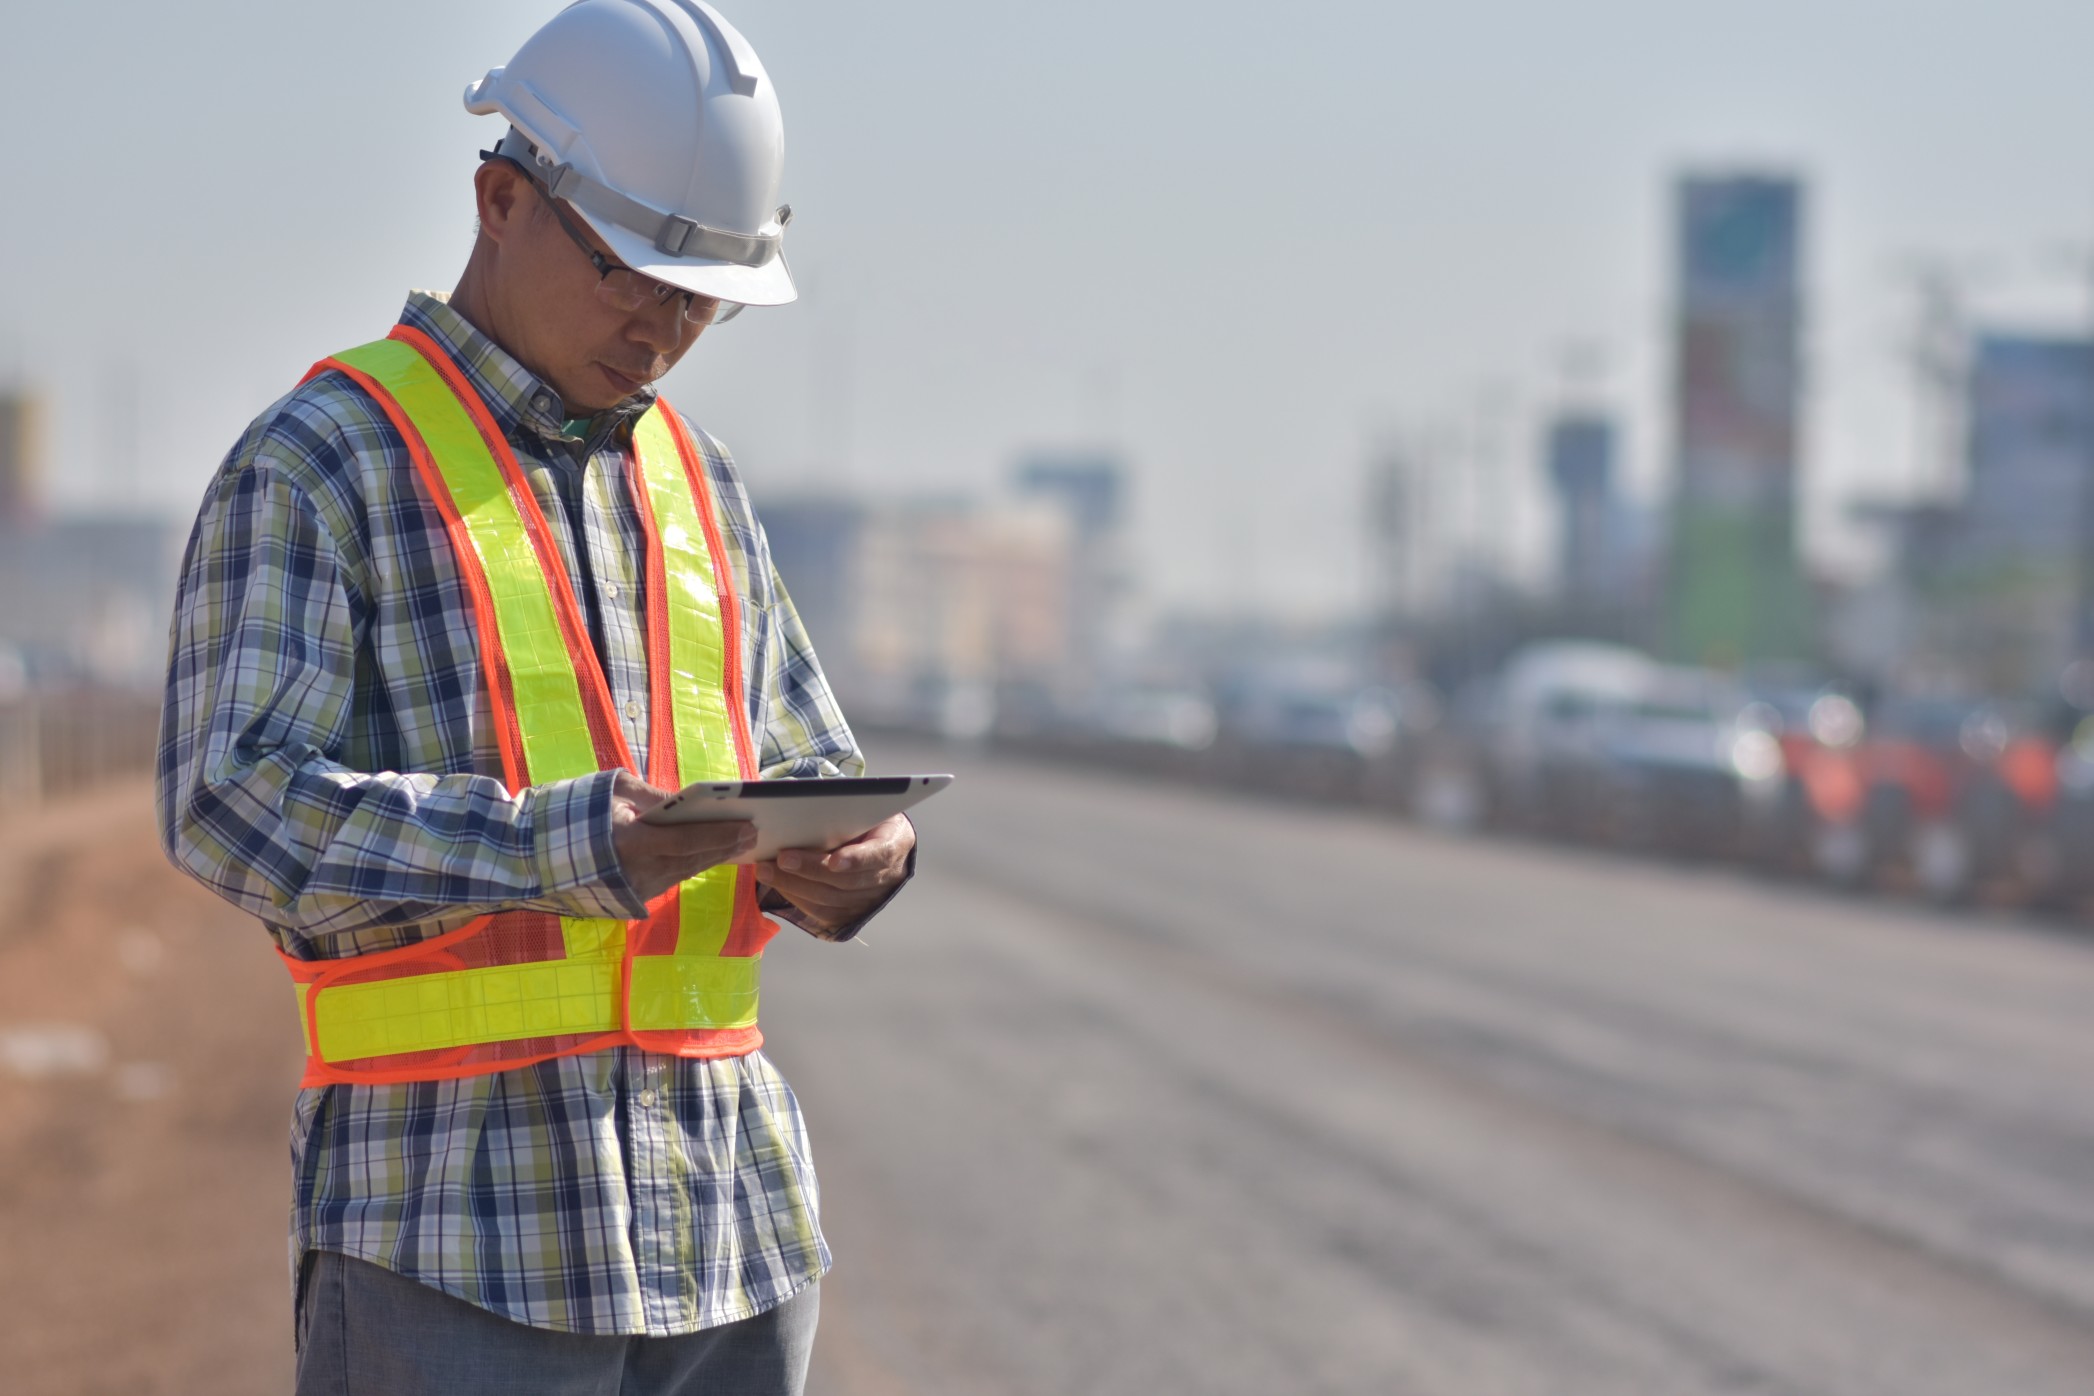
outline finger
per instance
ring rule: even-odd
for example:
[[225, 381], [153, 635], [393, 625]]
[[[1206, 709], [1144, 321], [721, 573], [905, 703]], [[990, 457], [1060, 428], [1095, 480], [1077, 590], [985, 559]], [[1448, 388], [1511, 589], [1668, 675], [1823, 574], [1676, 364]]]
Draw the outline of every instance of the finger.
[[787, 873], [780, 873], [763, 883], [798, 906], [853, 906], [880, 894], [876, 887], [839, 887], [834, 883], [825, 883]]
[[619, 770], [614, 778], [613, 797], [628, 804], [635, 816], [647, 813], [670, 797], [671, 792], [654, 787], [628, 771]]
[[911, 842], [877, 830], [826, 852], [816, 849], [788, 849], [779, 853], [778, 864], [786, 870], [816, 875], [823, 871], [840, 874], [850, 874], [899, 867], [905, 862]]
[[913, 824], [903, 815], [894, 815], [858, 836], [839, 845], [830, 852], [830, 857], [868, 858], [900, 855], [915, 844]]
[[781, 872], [768, 885], [804, 910], [827, 916], [854, 914], [877, 899], [880, 888], [846, 888]]
[[876, 844], [857, 843], [846, 845], [812, 857], [802, 867], [802, 871], [817, 868], [831, 873], [848, 874], [874, 870], [898, 861], [892, 848], [884, 843]]
[[882, 862], [861, 866], [839, 868], [830, 866], [828, 859], [817, 853], [805, 850], [786, 850], [779, 855], [776, 864], [779, 876], [792, 876], [812, 883], [845, 890], [866, 890], [884, 885], [898, 875], [898, 869], [894, 864]]

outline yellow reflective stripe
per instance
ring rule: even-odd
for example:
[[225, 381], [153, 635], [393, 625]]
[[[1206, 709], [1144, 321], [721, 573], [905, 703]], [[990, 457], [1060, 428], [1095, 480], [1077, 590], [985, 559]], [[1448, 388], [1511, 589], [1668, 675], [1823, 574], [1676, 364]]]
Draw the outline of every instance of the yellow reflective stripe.
[[[330, 986], [319, 991], [320, 1052], [324, 1061], [341, 1062], [401, 1053], [439, 1050], [533, 1037], [603, 1033], [618, 1030], [616, 961], [554, 962], [437, 972], [371, 983]], [[633, 961], [633, 1028], [641, 1030], [732, 1029], [756, 1023], [761, 957], [703, 957], [643, 956]], [[305, 987], [296, 985], [302, 1027], [305, 1022]]]
[[[633, 445], [641, 464], [664, 558], [671, 701], [679, 776], [682, 782], [739, 780], [741, 776], [725, 694], [726, 644], [740, 639], [723, 635], [714, 561], [706, 545], [706, 531], [674, 437], [658, 404], [643, 415], [634, 427]], [[736, 869], [722, 866], [680, 885], [678, 955], [717, 956], [731, 930], [737, 885]]]
[[673, 436], [658, 406], [649, 410], [634, 427], [634, 446], [642, 463], [665, 562], [672, 701], [679, 773], [684, 782], [740, 779], [724, 690], [725, 653], [715, 567], [706, 544], [705, 530]]
[[509, 673], [530, 782], [536, 784], [584, 776], [599, 769], [576, 671], [558, 624], [552, 594], [502, 471], [471, 417], [441, 375], [409, 344], [387, 339], [339, 354], [336, 358], [370, 375], [390, 392], [421, 435], [473, 543], [486, 578], [500, 643]]
[[626, 946], [627, 922], [614, 919], [595, 919], [563, 918], [561, 924], [566, 960], [573, 961], [604, 960], [616, 962], [623, 958]]
[[738, 867], [721, 864], [679, 885], [677, 956], [710, 957], [719, 955], [732, 928], [738, 885]]
[[748, 1027], [757, 1023], [761, 957], [682, 956], [643, 956], [634, 960], [631, 987], [632, 1027], [637, 1030], [654, 1031], [699, 1028], [726, 1029]]
[[325, 987], [318, 993], [319, 1048], [325, 1061], [336, 1062], [399, 1053], [435, 1050], [539, 1036], [606, 1032], [618, 1029], [616, 995], [619, 966], [614, 960], [577, 963], [551, 962], [426, 973], [391, 980]]

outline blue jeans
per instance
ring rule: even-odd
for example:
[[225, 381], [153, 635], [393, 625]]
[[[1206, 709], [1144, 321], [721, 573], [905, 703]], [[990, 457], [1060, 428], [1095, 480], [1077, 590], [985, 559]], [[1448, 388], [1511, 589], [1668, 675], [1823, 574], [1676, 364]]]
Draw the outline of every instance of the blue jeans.
[[820, 1308], [817, 1285], [810, 1285], [786, 1303], [749, 1319], [683, 1336], [662, 1338], [576, 1335], [522, 1326], [374, 1264], [317, 1250], [304, 1258], [298, 1319], [296, 1396], [684, 1396], [801, 1396]]

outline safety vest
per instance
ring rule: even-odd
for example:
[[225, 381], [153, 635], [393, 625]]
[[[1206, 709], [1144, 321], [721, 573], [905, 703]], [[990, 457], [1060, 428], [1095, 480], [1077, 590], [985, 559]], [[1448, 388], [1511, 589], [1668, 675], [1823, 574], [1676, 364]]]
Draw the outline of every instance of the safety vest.
[[[620, 1045], [688, 1057], [742, 1056], [762, 1045], [756, 1024], [760, 955], [776, 926], [758, 911], [751, 869], [723, 864], [653, 900], [644, 920], [576, 919], [529, 911], [500, 911], [407, 947], [331, 960], [284, 960], [294, 980], [308, 1057], [303, 1084], [426, 1081], [489, 1073]], [[513, 452], [476, 390], [444, 351], [424, 333], [401, 325], [387, 338], [320, 361], [308, 375], [340, 371], [370, 392], [404, 439], [423, 488], [439, 513], [468, 594], [509, 791], [621, 766], [638, 772], [550, 528]], [[634, 425], [628, 482], [643, 532], [650, 726], [647, 776], [656, 787], [755, 778], [740, 649], [739, 600], [720, 535], [704, 463], [677, 416], [658, 400]]]

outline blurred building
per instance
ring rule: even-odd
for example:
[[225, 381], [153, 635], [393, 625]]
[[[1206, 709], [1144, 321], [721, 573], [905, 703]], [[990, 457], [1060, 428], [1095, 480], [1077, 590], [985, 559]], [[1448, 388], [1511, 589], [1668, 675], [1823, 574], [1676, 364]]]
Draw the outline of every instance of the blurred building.
[[1793, 177], [1750, 173], [1686, 176], [1676, 188], [1677, 301], [1674, 324], [1674, 475], [1666, 603], [1668, 649], [1690, 661], [1727, 665], [1800, 656], [1808, 649], [1810, 606], [1798, 564], [1796, 544], [1802, 189]]
[[1971, 353], [1967, 405], [1966, 489], [1949, 546], [1926, 578], [1929, 603], [1940, 613], [1941, 642], [1980, 680], [2013, 692], [2047, 685], [2075, 655], [2094, 653], [2094, 392], [2094, 342], [2071, 338], [1986, 333], [1977, 337]]
[[1635, 565], [1627, 554], [1628, 541], [1617, 479], [1617, 431], [1611, 418], [1589, 411], [1567, 411], [1557, 416], [1548, 426], [1544, 449], [1548, 475], [1556, 495], [1559, 519], [1557, 568], [1560, 605], [1574, 616], [1598, 616], [1625, 607]]
[[960, 498], [865, 502], [789, 497], [758, 502], [774, 561], [846, 711], [864, 722], [936, 727], [957, 735], [976, 735], [1011, 704], [1049, 706], [1077, 660], [1074, 573], [1079, 548], [1076, 522], [1059, 501], [1028, 498], [984, 504]]
[[834, 687], [848, 704], [850, 680], [850, 642], [857, 619], [859, 552], [865, 526], [867, 508], [858, 502], [826, 496], [790, 496], [760, 501], [760, 516], [775, 566]]
[[1125, 607], [1130, 592], [1125, 535], [1127, 472], [1124, 461], [1113, 451], [1034, 451], [1019, 460], [1013, 481], [1019, 498], [1048, 506], [1065, 518], [1071, 552], [1067, 576], [1067, 656], [1044, 699], [1047, 705], [1063, 711], [1079, 710], [1096, 701], [1101, 683], [1113, 668], [1126, 622]]
[[890, 505], [869, 514], [858, 552], [857, 613], [850, 648], [862, 706], [893, 721], [932, 725], [954, 736], [983, 735], [1006, 704], [1046, 706], [1075, 658], [1071, 609], [1075, 543], [1067, 516], [1035, 504], [986, 507], [956, 501]]
[[1112, 452], [1095, 451], [1089, 452], [1038, 452], [1021, 459], [1014, 475], [1019, 495], [1052, 500], [1068, 515], [1080, 542], [1089, 545], [1117, 534], [1124, 521], [1126, 478], [1124, 463]]
[[158, 517], [104, 513], [54, 517], [45, 508], [41, 482], [46, 478], [41, 401], [29, 392], [0, 392], [0, 650], [12, 651], [32, 681], [47, 684], [89, 682], [130, 686], [153, 684], [163, 672], [181, 540], [173, 526]]
[[1896, 688], [1933, 688], [1947, 682], [1960, 667], [1953, 658], [1943, 591], [1962, 525], [1961, 502], [1867, 496], [1849, 501], [1847, 519], [1873, 532], [1885, 547], [1886, 565], [1873, 576], [1829, 589], [1820, 635], [1824, 655], [1838, 670]]

